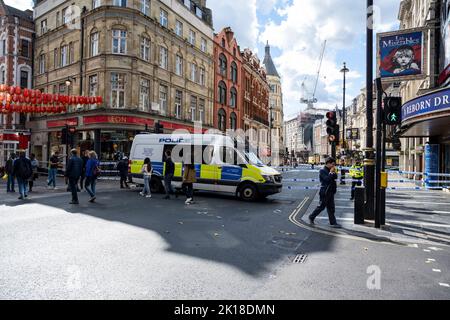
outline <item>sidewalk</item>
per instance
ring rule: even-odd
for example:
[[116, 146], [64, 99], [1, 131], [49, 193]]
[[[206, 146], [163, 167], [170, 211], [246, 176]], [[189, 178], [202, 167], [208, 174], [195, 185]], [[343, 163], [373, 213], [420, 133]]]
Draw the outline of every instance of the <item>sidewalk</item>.
[[[354, 202], [350, 200], [350, 186], [346, 186], [338, 186], [338, 191], [335, 198], [336, 208], [336, 216], [338, 223], [342, 225], [343, 229], [335, 229], [330, 227], [326, 210], [316, 219], [316, 223], [313, 227], [309, 223], [308, 217], [319, 204], [319, 194], [317, 193], [309, 208], [302, 217], [297, 219], [303, 225], [323, 233], [357, 237], [374, 241], [379, 241], [413, 246], [418, 243], [435, 244], [450, 246], [450, 195], [441, 191], [417, 191], [393, 190], [387, 192], [386, 215], [386, 225], [381, 230], [374, 228], [374, 221], [366, 221], [366, 225], [354, 225]], [[398, 186], [405, 187], [416, 186], [415, 183], [391, 183], [392, 187]], [[389, 179], [396, 179], [394, 176]]]

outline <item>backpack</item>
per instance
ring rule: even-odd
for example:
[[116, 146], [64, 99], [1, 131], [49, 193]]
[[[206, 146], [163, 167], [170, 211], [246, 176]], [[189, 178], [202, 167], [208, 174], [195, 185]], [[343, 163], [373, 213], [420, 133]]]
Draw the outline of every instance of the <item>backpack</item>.
[[23, 179], [28, 179], [32, 177], [33, 173], [31, 163], [25, 159], [20, 159], [18, 165], [18, 176]]

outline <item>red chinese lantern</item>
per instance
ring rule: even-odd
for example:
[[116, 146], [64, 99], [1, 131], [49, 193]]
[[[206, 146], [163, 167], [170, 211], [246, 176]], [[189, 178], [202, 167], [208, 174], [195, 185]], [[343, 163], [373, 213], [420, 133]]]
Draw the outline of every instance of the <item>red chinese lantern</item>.
[[18, 102], [19, 98], [18, 95], [14, 94], [12, 97], [12, 101], [14, 102]]
[[30, 90], [30, 94], [31, 98], [35, 98], [36, 94], [35, 90]]
[[101, 96], [98, 96], [97, 99], [97, 104], [102, 104], [103, 100]]
[[24, 97], [26, 97], [30, 96], [30, 94], [29, 90], [25, 88], [23, 91], [23, 93], [22, 93]]
[[40, 90], [38, 88], [36, 91], [36, 97], [38, 98], [42, 98], [42, 94]]
[[36, 100], [36, 104], [41, 104], [42, 102], [42, 97], [37, 97]]
[[15, 93], [19, 95], [22, 93], [22, 89], [21, 88], [17, 86], [16, 88], [15, 86]]
[[12, 96], [9, 94], [7, 94], [6, 96], [6, 100], [9, 104], [12, 100]]
[[25, 101], [28, 105], [31, 101], [31, 98], [29, 97], [25, 97]]
[[0, 84], [0, 92], [6, 91], [5, 90], [5, 84]]
[[0, 102], [2, 102], [7, 99], [4, 98], [6, 97], [4, 93], [2, 92], [0, 92]]
[[8, 102], [5, 106], [5, 108], [7, 112], [11, 111], [11, 106]]
[[13, 95], [15, 92], [15, 87], [11, 86], [9, 89], [9, 94]]

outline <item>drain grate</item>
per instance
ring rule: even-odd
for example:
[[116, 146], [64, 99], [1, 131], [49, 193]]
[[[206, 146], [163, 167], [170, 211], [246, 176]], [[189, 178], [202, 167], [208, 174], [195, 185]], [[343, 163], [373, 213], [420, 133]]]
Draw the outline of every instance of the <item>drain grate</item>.
[[307, 256], [306, 254], [299, 254], [294, 258], [293, 263], [297, 264], [301, 264], [305, 263]]

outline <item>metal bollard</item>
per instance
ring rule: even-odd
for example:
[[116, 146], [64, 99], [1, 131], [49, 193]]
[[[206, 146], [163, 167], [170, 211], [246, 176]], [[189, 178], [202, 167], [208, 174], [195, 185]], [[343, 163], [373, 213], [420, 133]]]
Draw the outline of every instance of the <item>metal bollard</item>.
[[365, 188], [363, 187], [356, 187], [355, 190], [355, 196], [354, 217], [354, 223], [358, 225], [361, 225], [365, 223], [364, 218]]

